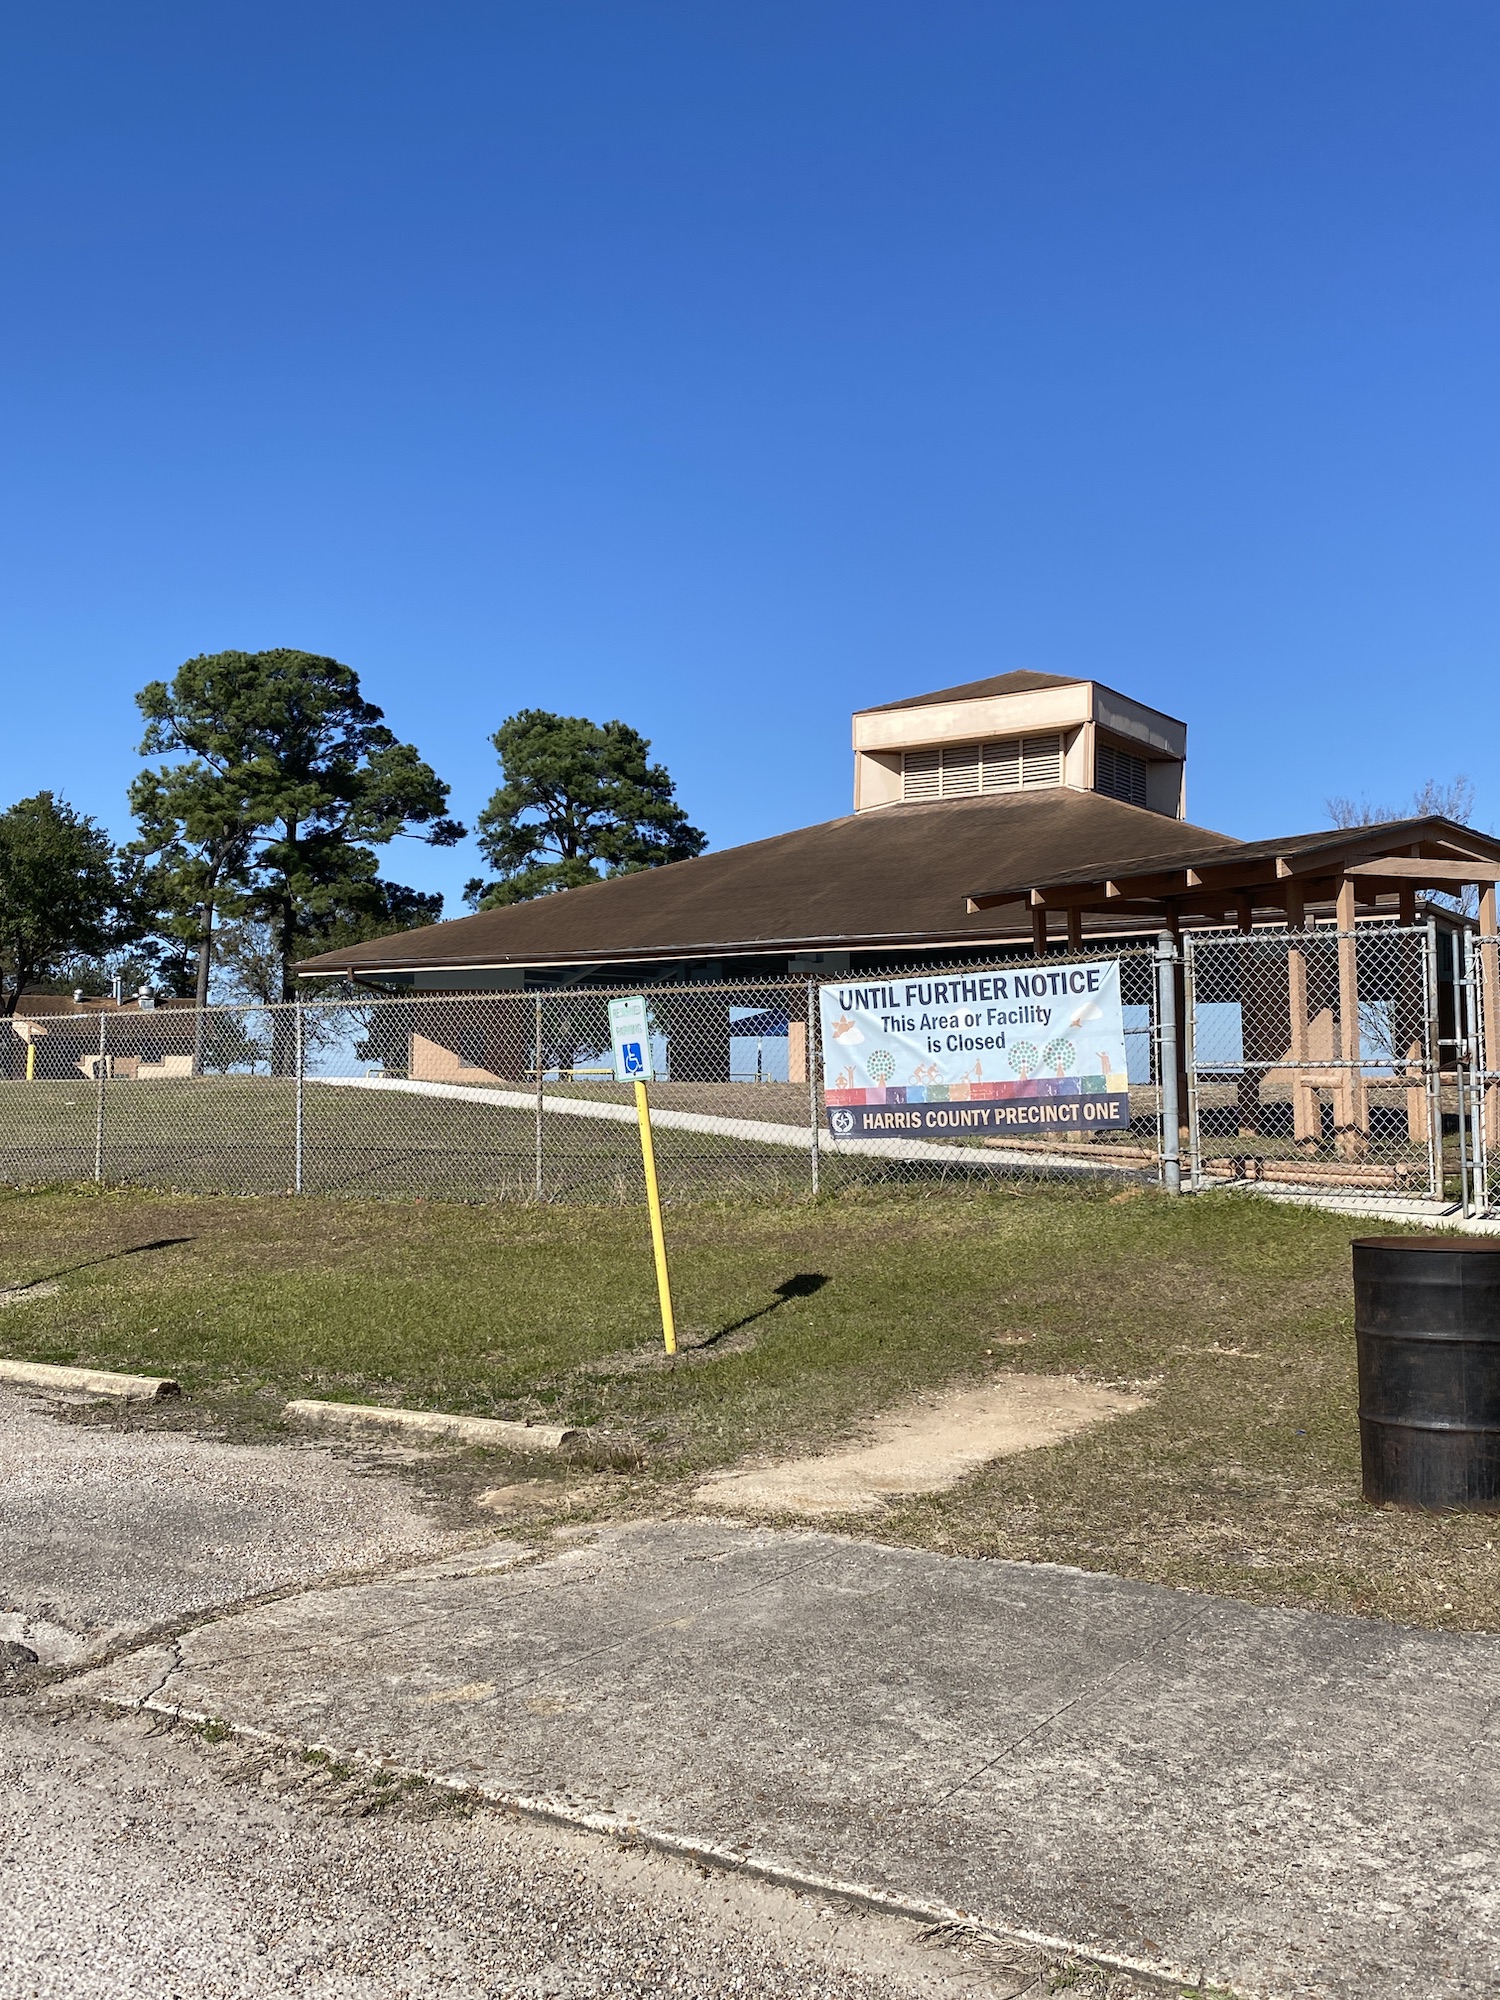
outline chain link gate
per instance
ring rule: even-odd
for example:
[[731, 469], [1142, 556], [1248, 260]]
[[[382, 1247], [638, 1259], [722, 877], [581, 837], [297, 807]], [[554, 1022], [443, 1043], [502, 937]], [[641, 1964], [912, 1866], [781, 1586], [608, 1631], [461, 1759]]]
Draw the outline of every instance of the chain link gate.
[[1440, 1041], [1435, 926], [1371, 925], [1347, 933], [1326, 928], [1190, 934], [1186, 942], [1188, 1115], [1192, 1186], [1197, 1189], [1239, 1181], [1265, 1181], [1308, 1190], [1385, 1190], [1410, 1197], [1442, 1199], [1449, 1179], [1445, 1145], [1445, 1105], [1457, 1110], [1458, 1086], [1443, 1084]]
[[[196, 1009], [188, 1004], [31, 1017], [0, 1045], [0, 1177], [15, 1184], [90, 1180], [186, 1191], [476, 1200], [634, 1202], [644, 1194], [632, 1090], [612, 1080], [606, 988], [579, 988], [396, 998], [371, 995]], [[817, 983], [806, 979], [646, 988], [656, 1081], [651, 1088], [659, 1174], [665, 1199], [787, 1199], [868, 1183], [902, 1184], [1157, 1175], [1161, 1167], [1160, 1025], [1150, 948], [1067, 955], [1120, 959], [1131, 1129], [1051, 1139], [833, 1139], [825, 1128]], [[887, 979], [980, 969], [927, 964]], [[1011, 970], [1060, 961], [1004, 960]]]

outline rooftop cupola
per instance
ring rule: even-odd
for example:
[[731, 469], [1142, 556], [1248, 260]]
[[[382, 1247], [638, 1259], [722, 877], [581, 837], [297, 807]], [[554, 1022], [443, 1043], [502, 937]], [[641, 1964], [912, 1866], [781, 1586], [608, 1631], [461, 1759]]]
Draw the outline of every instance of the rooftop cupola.
[[1094, 681], [1019, 670], [854, 713], [854, 806], [857, 813], [891, 805], [1063, 786], [1102, 794], [1175, 819], [1185, 817], [1186, 725]]

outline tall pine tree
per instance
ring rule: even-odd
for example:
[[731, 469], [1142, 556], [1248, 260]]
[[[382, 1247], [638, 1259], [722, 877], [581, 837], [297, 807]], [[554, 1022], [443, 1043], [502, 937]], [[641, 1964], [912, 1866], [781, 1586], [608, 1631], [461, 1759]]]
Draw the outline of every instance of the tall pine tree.
[[495, 908], [616, 875], [696, 856], [707, 846], [707, 836], [687, 821], [665, 766], [649, 762], [650, 742], [622, 721], [595, 722], [530, 708], [507, 718], [491, 739], [499, 755], [503, 782], [479, 816], [479, 845], [496, 872], [497, 880], [474, 879], [467, 884], [464, 898], [475, 908]]
[[399, 742], [376, 706], [363, 698], [356, 671], [328, 657], [287, 648], [255, 653], [231, 651], [189, 659], [170, 682], [153, 681], [136, 698], [147, 723], [142, 755], [186, 754], [185, 760], [141, 775], [131, 793], [141, 833], [138, 847], [160, 870], [170, 919], [195, 936], [200, 1002], [206, 998], [216, 913], [261, 919], [270, 927], [282, 998], [293, 991], [292, 966], [305, 952], [439, 917], [442, 900], [380, 879], [375, 849], [414, 828], [431, 845], [452, 845], [465, 831], [447, 815], [448, 788], [410, 745]]

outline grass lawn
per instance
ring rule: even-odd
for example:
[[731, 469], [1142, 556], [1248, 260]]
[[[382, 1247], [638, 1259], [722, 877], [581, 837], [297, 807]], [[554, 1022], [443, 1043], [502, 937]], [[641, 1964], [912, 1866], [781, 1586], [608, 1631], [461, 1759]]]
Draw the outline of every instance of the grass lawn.
[[815, 1204], [680, 1207], [669, 1215], [680, 1323], [698, 1347], [669, 1366], [661, 1357], [645, 1215], [629, 1207], [500, 1207], [57, 1190], [0, 1194], [0, 1287], [47, 1282], [0, 1307], [0, 1353], [174, 1373], [189, 1399], [175, 1410], [91, 1414], [84, 1421], [205, 1426], [236, 1436], [276, 1436], [284, 1398], [309, 1395], [561, 1420], [593, 1427], [615, 1443], [569, 1468], [459, 1454], [470, 1488], [541, 1472], [538, 1518], [691, 1509], [694, 1480], [750, 1454], [784, 1455], [857, 1434], [862, 1419], [920, 1388], [979, 1383], [997, 1369], [1057, 1372], [1148, 1388], [1149, 1406], [1058, 1446], [999, 1461], [946, 1494], [905, 1504], [859, 1532], [954, 1553], [1060, 1562], [1247, 1598], [1476, 1630], [1500, 1627], [1500, 1521], [1370, 1510], [1361, 1504], [1348, 1241], [1369, 1226], [1229, 1195], [1183, 1200], [1100, 1188], [1035, 1187], [926, 1192], [851, 1191]]
[[[145, 1081], [115, 1078], [106, 1085], [102, 1129], [96, 1129], [97, 1088], [83, 1080], [0, 1081], [0, 1144], [11, 1180], [26, 1184], [91, 1181], [101, 1138], [104, 1182], [189, 1192], [267, 1195], [288, 1192], [295, 1180], [296, 1089], [287, 1077], [219, 1076]], [[536, 1135], [532, 1111], [497, 1101], [468, 1102], [402, 1091], [364, 1090], [309, 1080], [303, 1094], [303, 1185], [307, 1192], [460, 1201], [529, 1198], [536, 1184]], [[692, 1199], [708, 1185], [723, 1194], [796, 1199], [809, 1189], [806, 1148], [762, 1144], [663, 1126], [655, 1135], [658, 1165], [666, 1199]], [[543, 1171], [551, 1198], [630, 1203], [642, 1200], [639, 1141], [633, 1124], [548, 1113], [544, 1118]], [[784, 1086], [764, 1091], [725, 1085], [674, 1089], [708, 1101], [692, 1107], [781, 1122], [789, 1101]], [[600, 1097], [603, 1090], [568, 1086], [549, 1095]], [[841, 1169], [830, 1155], [824, 1171], [837, 1180]]]

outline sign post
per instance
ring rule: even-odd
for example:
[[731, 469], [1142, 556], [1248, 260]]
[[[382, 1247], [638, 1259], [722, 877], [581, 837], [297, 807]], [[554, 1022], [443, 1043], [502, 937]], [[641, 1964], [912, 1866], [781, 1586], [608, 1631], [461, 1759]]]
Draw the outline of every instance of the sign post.
[[646, 1085], [653, 1077], [651, 1042], [644, 997], [637, 995], [610, 1000], [609, 1009], [615, 1080], [633, 1083], [634, 1088], [665, 1348], [668, 1355], [677, 1353], [675, 1324]]
[[25, 1075], [27, 1082], [35, 1081], [36, 1040], [47, 1033], [45, 1026], [38, 1022], [12, 1019], [12, 1032], [26, 1044]]

